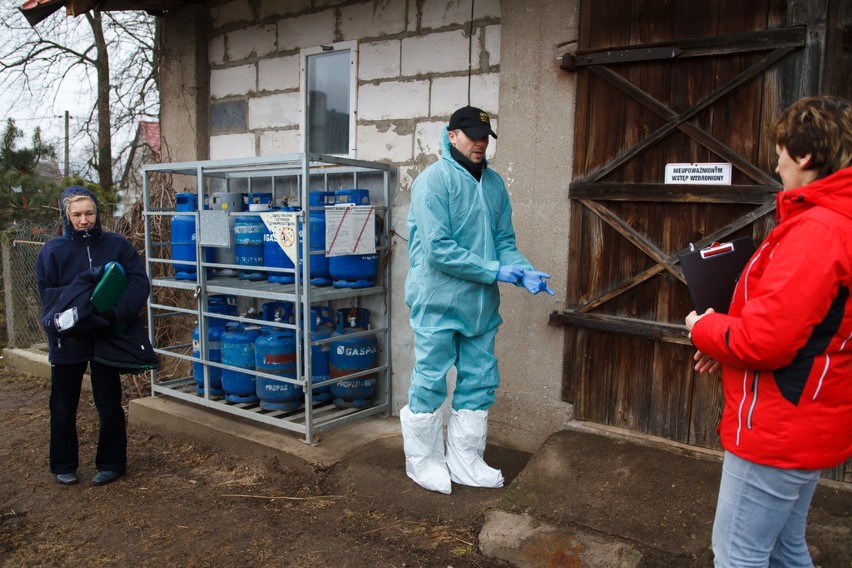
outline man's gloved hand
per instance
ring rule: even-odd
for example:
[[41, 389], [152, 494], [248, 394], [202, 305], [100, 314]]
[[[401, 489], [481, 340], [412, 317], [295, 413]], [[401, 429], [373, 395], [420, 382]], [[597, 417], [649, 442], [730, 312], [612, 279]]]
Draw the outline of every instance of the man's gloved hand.
[[522, 280], [525, 287], [530, 293], [534, 295], [542, 291], [547, 292], [551, 297], [555, 293], [547, 286], [547, 281], [550, 277], [550, 275], [543, 272], [532, 270], [523, 271]]
[[516, 283], [522, 276], [525, 270], [521, 267], [516, 265], [501, 265], [498, 270], [496, 278], [498, 281], [510, 283]]

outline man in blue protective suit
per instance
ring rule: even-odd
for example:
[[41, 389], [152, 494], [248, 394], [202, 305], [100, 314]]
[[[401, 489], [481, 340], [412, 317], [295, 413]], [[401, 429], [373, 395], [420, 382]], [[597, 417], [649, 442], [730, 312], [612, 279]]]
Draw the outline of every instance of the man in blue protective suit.
[[[541, 291], [554, 295], [547, 284], [548, 274], [536, 271], [516, 247], [509, 196], [501, 176], [486, 166], [485, 153], [491, 136], [495, 137], [488, 113], [469, 105], [453, 112], [447, 129], [443, 131], [441, 159], [424, 170], [414, 181], [408, 218], [410, 267], [404, 288], [415, 343], [415, 361], [407, 404], [399, 411], [408, 476], [426, 489], [450, 494], [451, 482], [478, 487], [503, 487], [502, 472], [487, 465], [483, 459], [486, 441], [488, 412], [499, 384], [499, 373], [494, 353], [495, 337], [500, 323], [498, 281], [523, 286], [533, 295]], [[442, 405], [447, 397], [447, 373], [455, 364], [457, 377], [447, 429], [446, 454], [444, 449]]]

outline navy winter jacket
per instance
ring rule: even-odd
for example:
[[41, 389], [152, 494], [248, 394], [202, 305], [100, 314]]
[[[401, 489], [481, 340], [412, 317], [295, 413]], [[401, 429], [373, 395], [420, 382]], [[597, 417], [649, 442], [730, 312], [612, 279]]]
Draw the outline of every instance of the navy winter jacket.
[[[51, 240], [43, 246], [36, 262], [36, 278], [42, 306], [42, 322], [53, 317], [63, 297], [68, 298], [69, 288], [77, 276], [115, 261], [123, 267], [128, 281], [128, 287], [118, 300], [112, 315], [115, 323], [128, 323], [132, 329], [139, 329], [139, 313], [145, 305], [150, 292], [150, 286], [142, 258], [129, 241], [117, 233], [103, 231], [101, 227], [100, 207], [95, 195], [87, 189], [72, 185], [62, 193], [62, 203], [72, 195], [85, 195], [95, 203], [97, 210], [96, 222], [91, 229], [75, 231], [62, 206], [62, 216], [64, 227], [64, 235]], [[92, 332], [102, 328], [102, 321], [92, 320], [79, 327], [79, 331], [66, 336], [53, 335], [47, 326], [49, 361], [55, 365], [85, 362], [95, 359], [95, 346], [100, 333]]]

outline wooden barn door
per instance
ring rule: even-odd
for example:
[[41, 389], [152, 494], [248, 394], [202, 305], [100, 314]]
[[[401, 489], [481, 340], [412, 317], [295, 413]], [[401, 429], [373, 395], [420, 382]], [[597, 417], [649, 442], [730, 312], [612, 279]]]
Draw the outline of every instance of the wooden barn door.
[[[692, 309], [677, 255], [693, 243], [697, 246], [748, 235], [760, 242], [773, 226], [774, 196], [781, 186], [773, 175], [775, 154], [767, 138], [768, 126], [784, 107], [804, 95], [817, 92], [823, 47], [825, 7], [821, 1], [786, 3], [782, 0], [675, 2], [659, 0], [583, 0], [581, 7], [581, 29], [577, 53], [564, 57], [563, 68], [577, 73], [576, 148], [571, 198], [568, 309], [552, 316], [551, 323], [565, 325], [564, 398], [574, 404], [575, 417], [699, 446], [718, 447], [717, 426], [722, 404], [718, 378], [694, 374], [683, 318]], [[732, 164], [731, 185], [665, 184], [665, 164]]]

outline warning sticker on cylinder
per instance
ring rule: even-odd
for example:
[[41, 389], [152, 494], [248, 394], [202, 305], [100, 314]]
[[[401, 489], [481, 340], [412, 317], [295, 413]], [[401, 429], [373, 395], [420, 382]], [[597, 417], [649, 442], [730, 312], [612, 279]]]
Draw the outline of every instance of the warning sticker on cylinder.
[[374, 254], [376, 251], [375, 210], [374, 206], [339, 205], [325, 206], [327, 256], [362, 255]]

